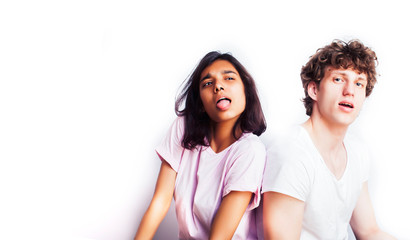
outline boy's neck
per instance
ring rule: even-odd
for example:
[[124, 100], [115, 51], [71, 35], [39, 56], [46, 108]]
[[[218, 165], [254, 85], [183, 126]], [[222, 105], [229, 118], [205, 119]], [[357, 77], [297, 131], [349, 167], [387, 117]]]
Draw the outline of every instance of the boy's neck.
[[345, 171], [347, 164], [347, 154], [344, 143], [344, 138], [348, 127], [338, 126], [340, 127], [330, 126], [323, 123], [324, 122], [317, 121], [313, 118], [309, 118], [302, 126], [306, 129], [310, 136], [316, 148], [322, 157], [327, 167], [334, 175], [338, 181], [342, 177]]
[[333, 152], [338, 151], [342, 148], [344, 148], [343, 144], [344, 138], [348, 129], [348, 126], [337, 126], [328, 124], [320, 119], [315, 118], [311, 117], [304, 123], [302, 125], [308, 132], [311, 138], [315, 145], [321, 153], [329, 153]]

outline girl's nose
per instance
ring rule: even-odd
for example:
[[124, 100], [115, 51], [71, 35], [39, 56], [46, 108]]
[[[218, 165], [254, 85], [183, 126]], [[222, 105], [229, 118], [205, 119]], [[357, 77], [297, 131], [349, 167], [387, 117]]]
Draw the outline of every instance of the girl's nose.
[[224, 90], [224, 88], [220, 81], [218, 80], [216, 80], [215, 84], [215, 88], [214, 92], [216, 93], [222, 90]]
[[215, 91], [217, 92], [223, 90], [225, 89], [221, 86], [217, 87], [219, 86], [216, 86]]

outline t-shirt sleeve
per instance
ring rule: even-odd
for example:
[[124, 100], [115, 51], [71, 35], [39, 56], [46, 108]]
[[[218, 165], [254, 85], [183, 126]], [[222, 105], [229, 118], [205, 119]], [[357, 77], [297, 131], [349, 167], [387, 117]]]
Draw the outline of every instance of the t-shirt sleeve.
[[232, 155], [232, 160], [224, 180], [223, 197], [230, 193], [232, 191], [245, 191], [255, 193], [252, 201], [248, 206], [247, 210], [252, 210], [258, 206], [260, 201], [260, 192], [263, 173], [266, 160], [266, 150], [264, 145], [256, 136], [252, 136], [241, 143]]
[[184, 117], [178, 117], [172, 124], [169, 129], [167, 134], [160, 144], [155, 149], [157, 153], [161, 160], [165, 161], [177, 172], [178, 172], [180, 164], [181, 157], [183, 153], [184, 149], [181, 143], [184, 131]]
[[302, 201], [306, 201], [307, 198], [310, 191], [311, 176], [312, 172], [308, 165], [309, 160], [305, 158], [309, 155], [290, 143], [288, 144], [274, 145], [269, 148], [267, 152], [267, 159], [262, 186], [262, 193], [269, 192], [278, 192], [293, 197]]

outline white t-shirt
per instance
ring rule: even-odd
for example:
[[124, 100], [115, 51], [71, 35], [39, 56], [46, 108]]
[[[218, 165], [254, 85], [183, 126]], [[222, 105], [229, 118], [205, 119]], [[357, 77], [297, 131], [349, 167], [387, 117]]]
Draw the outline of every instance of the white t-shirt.
[[293, 197], [305, 202], [305, 206], [301, 236], [301, 240], [320, 239], [327, 239], [331, 240], [348, 239], [348, 227], [352, 213], [355, 207], [364, 182], [367, 181], [369, 175], [368, 158], [367, 151], [359, 141], [354, 140], [351, 136], [347, 135], [344, 140], [344, 144], [347, 152], [347, 163], [345, 171], [339, 181], [328, 168], [320, 154], [314, 145], [307, 131], [301, 126], [297, 126], [284, 138], [277, 139], [269, 148], [267, 152], [267, 160], [262, 187], [262, 193], [270, 191], [277, 192]]
[[245, 213], [232, 239], [256, 239], [256, 229], [255, 208], [259, 205], [260, 197], [260, 190], [266, 158], [266, 151], [264, 145], [257, 136], [251, 133], [246, 133], [229, 147], [218, 153], [213, 152], [212, 148], [203, 146], [193, 150], [188, 150], [182, 147], [181, 142], [184, 131], [184, 117], [178, 117], [172, 125], [165, 139], [156, 149], [157, 153], [177, 172], [174, 194], [176, 212], [179, 228], [179, 239], [208, 239], [212, 222], [224, 196], [231, 191], [246, 191], [253, 192], [254, 196]]

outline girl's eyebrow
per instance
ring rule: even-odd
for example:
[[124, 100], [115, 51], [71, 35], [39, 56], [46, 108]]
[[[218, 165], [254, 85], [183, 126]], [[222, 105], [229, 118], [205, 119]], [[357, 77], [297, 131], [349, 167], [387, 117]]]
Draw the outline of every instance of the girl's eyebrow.
[[204, 76], [204, 77], [200, 79], [200, 82], [205, 81], [203, 80], [207, 79], [211, 77], [209, 73], [208, 74]]
[[[223, 69], [222, 74], [228, 74], [232, 73], [236, 75], [238, 75], [235, 71], [229, 70], [224, 70]], [[210, 78], [211, 76], [209, 73], [208, 74], [204, 76], [204, 77], [200, 79], [200, 82], [204, 81], [206, 79]]]
[[234, 71], [230, 70], [224, 70], [223, 73], [225, 74], [232, 73], [237, 75], [238, 74]]

